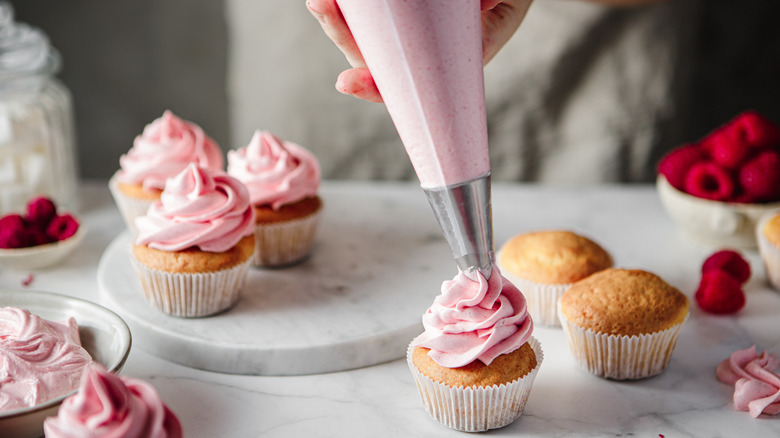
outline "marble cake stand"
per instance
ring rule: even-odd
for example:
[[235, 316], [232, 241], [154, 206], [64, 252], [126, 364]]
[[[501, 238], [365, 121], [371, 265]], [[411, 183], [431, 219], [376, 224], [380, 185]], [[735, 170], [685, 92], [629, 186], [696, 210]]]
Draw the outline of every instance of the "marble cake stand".
[[145, 302], [129, 261], [131, 238], [127, 230], [116, 237], [103, 253], [98, 268], [98, 280], [102, 303], [120, 314], [130, 326], [135, 345], [159, 357], [191, 367], [225, 373], [263, 375], [298, 375], [337, 371], [373, 365], [403, 357], [409, 341], [422, 331], [421, 316], [440, 291], [441, 281], [452, 278], [457, 269], [422, 191], [413, 199], [407, 192], [390, 189], [354, 193], [350, 195], [334, 194], [324, 199], [325, 208], [312, 255], [299, 265], [278, 269], [251, 269], [240, 300], [233, 308], [221, 314], [205, 318], [185, 319], [163, 315]]

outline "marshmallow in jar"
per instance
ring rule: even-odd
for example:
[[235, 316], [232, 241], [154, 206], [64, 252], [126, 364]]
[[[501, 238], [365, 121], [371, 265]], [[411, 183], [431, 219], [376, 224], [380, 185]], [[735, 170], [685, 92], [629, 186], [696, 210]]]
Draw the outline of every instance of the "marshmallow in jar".
[[34, 196], [44, 195], [54, 199], [57, 204], [71, 210], [76, 209], [77, 169], [75, 154], [75, 140], [71, 96], [67, 89], [53, 77], [59, 66], [59, 55], [49, 44], [48, 38], [41, 30], [15, 21], [12, 6], [3, 0], [0, 4], [0, 214], [23, 211], [26, 202]]

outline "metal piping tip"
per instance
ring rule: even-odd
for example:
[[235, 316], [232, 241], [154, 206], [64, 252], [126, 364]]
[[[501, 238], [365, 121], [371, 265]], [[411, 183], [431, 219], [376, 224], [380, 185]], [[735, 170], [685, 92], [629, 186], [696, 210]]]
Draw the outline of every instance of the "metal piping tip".
[[462, 183], [441, 188], [423, 189], [438, 221], [458, 267], [471, 278], [475, 278], [473, 274], [477, 271], [481, 272], [485, 278], [490, 278], [494, 262], [492, 227], [492, 218], [490, 182], [490, 174]]

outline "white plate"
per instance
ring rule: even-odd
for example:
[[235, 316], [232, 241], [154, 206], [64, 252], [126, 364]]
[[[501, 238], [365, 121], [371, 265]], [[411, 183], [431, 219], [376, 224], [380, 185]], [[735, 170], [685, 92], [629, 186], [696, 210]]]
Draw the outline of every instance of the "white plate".
[[[115, 313], [99, 305], [79, 299], [53, 293], [29, 291], [0, 291], [0, 307], [17, 307], [26, 309], [32, 313], [48, 320], [63, 321], [70, 317], [74, 318], [79, 326], [80, 338], [83, 346], [90, 354], [95, 361], [103, 365], [111, 372], [119, 372], [127, 359], [131, 345], [131, 337], [129, 329], [123, 320]], [[43, 434], [42, 423], [46, 417], [56, 415], [59, 406], [64, 399], [77, 391], [74, 391], [55, 399], [31, 408], [4, 412], [0, 413], [0, 429], [2, 436], [25, 437], [37, 437]]]
[[86, 227], [81, 223], [76, 233], [69, 238], [62, 241], [30, 247], [15, 249], [0, 249], [0, 267], [20, 270], [28, 270], [41, 268], [53, 265], [61, 260], [69, 254], [80, 244], [87, 232]]

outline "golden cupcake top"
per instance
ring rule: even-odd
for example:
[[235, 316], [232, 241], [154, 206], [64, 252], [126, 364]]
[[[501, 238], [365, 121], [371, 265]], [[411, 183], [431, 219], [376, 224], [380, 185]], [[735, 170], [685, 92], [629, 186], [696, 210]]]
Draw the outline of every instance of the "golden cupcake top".
[[413, 363], [422, 374], [439, 383], [445, 384], [451, 387], [487, 387], [510, 383], [526, 376], [537, 366], [537, 357], [532, 347], [527, 341], [519, 348], [509, 353], [498, 356], [488, 365], [476, 360], [464, 366], [456, 368], [450, 368], [439, 365], [428, 355], [429, 349], [422, 347], [415, 347], [412, 355]]
[[609, 268], [575, 283], [560, 299], [560, 304], [563, 315], [578, 326], [598, 332], [619, 335], [634, 335], [654, 333], [683, 322], [689, 311], [688, 297], [656, 275], [642, 270], [630, 270]]
[[601, 270], [611, 267], [613, 263], [612, 257], [600, 246], [591, 240], [569, 231], [556, 230], [525, 233], [515, 236], [505, 243], [500, 252], [500, 263], [505, 271], [533, 282], [551, 284], [569, 284]]
[[762, 230], [763, 234], [770, 243], [775, 246], [780, 247], [780, 211], [764, 223]]

